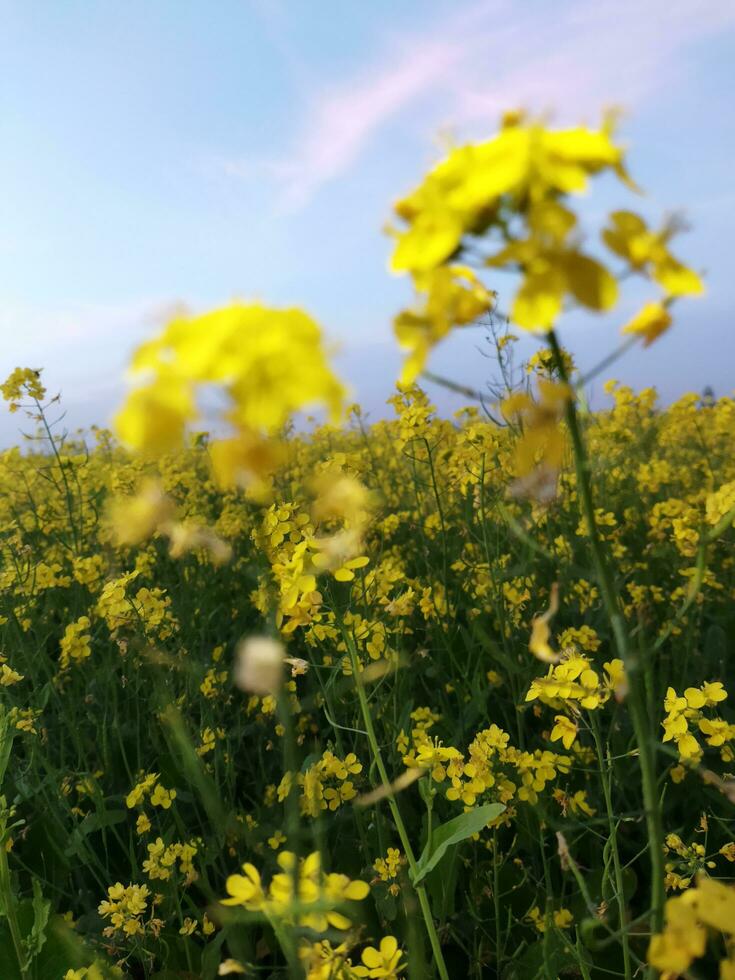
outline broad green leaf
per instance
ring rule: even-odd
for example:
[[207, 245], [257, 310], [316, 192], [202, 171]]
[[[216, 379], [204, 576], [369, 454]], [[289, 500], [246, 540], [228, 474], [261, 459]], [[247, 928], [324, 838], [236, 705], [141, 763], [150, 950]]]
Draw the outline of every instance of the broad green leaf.
[[436, 866], [448, 849], [480, 831], [505, 810], [505, 806], [501, 804], [487, 804], [463, 813], [435, 829], [417, 864], [416, 870], [412, 880], [415, 885], [421, 882], [430, 871]]

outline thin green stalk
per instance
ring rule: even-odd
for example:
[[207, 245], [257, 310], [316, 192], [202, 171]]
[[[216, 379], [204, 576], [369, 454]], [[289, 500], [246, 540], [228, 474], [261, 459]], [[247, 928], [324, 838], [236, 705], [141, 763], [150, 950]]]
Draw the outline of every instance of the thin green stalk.
[[[300, 825], [296, 778], [297, 770], [295, 736], [288, 691], [285, 684], [281, 688], [277, 701], [278, 718], [284, 730], [282, 738], [284, 771], [291, 774], [291, 781], [285, 801], [286, 830], [289, 848], [296, 856], [291, 870], [292, 878], [292, 891], [295, 902], [299, 899], [299, 883]], [[303, 980], [304, 971], [298, 959], [293, 935], [290, 930], [272, 923], [279, 943], [288, 962], [289, 974], [294, 980]]]
[[496, 956], [496, 970], [499, 975], [501, 967], [503, 952], [503, 945], [501, 941], [500, 898], [499, 890], [500, 886], [499, 873], [497, 831], [494, 828], [493, 833], [493, 897], [495, 922]]
[[581, 941], [579, 930], [577, 928], [576, 933], [575, 949], [577, 954], [577, 961], [579, 965], [583, 980], [591, 980], [590, 974], [585, 959], [585, 950]]
[[[663, 835], [656, 779], [656, 766], [646, 705], [645, 682], [640, 658], [630, 647], [628, 635], [606, 547], [598, 529], [590, 479], [590, 465], [580, 427], [574, 399], [570, 398], [566, 403], [565, 416], [573, 450], [580, 512], [587, 524], [591, 553], [603, 603], [612, 628], [617, 651], [625, 667], [630, 691], [628, 701], [633, 727], [639, 750], [642, 789], [649, 842], [649, 856], [651, 871], [652, 932], [660, 932], [663, 926], [664, 890]], [[565, 363], [555, 334], [552, 330], [549, 335], [550, 344], [561, 380], [569, 384]]]
[[34, 399], [39, 412], [39, 416], [42, 422], [54, 456], [58, 466], [63, 484], [69, 518], [74, 544], [75, 551], [78, 553], [80, 544], [74, 517], [73, 498], [65, 470], [52, 432], [47, 420], [44, 409], [40, 402], [36, 399]]
[[[416, 874], [417, 864], [410, 840], [395, 797], [390, 788], [390, 782], [375, 731], [369, 704], [361, 678], [357, 653], [352, 638], [345, 630], [343, 634], [348, 650], [359, 704], [372, 755], [384, 788], [387, 792], [387, 800], [397, 832], [401, 841], [412, 876]], [[423, 884], [413, 885], [418, 898], [435, 963], [441, 980], [449, 980], [449, 976], [440, 945], [427, 894]]]
[[629, 941], [627, 932], [625, 899], [623, 881], [623, 875], [617, 840], [617, 831], [614, 814], [610, 781], [610, 765], [609, 752], [606, 766], [597, 716], [592, 715], [592, 730], [596, 748], [603, 792], [608, 820], [610, 846], [612, 850], [616, 887], [616, 891], [624, 966], [624, 973], [626, 980], [632, 978]]

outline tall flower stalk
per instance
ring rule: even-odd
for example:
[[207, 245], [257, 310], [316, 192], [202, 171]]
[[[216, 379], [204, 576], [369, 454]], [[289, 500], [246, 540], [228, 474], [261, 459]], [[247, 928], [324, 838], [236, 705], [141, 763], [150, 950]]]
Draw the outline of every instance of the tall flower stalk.
[[[578, 492], [579, 510], [587, 526], [591, 554], [602, 599], [611, 627], [617, 651], [625, 666], [629, 687], [628, 703], [639, 753], [641, 781], [649, 843], [648, 851], [651, 869], [651, 923], [654, 931], [660, 931], [663, 921], [664, 891], [664, 841], [656, 776], [655, 751], [646, 703], [645, 665], [639, 652], [632, 649], [615, 582], [612, 563], [597, 524], [590, 471], [590, 464], [574, 400], [570, 396], [565, 405], [565, 417], [573, 453]], [[566, 363], [554, 331], [548, 336], [559, 376], [565, 384], [569, 383]]]

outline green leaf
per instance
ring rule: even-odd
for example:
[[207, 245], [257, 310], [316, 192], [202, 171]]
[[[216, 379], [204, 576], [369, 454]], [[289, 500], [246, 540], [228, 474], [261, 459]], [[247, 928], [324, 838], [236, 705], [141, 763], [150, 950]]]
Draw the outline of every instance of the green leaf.
[[201, 974], [202, 980], [215, 980], [221, 957], [221, 951], [226, 935], [225, 931], [220, 931], [213, 940], [208, 943], [202, 953], [201, 960]]
[[390, 922], [395, 920], [398, 911], [395, 897], [390, 892], [387, 883], [381, 882], [373, 888], [372, 895], [378, 913], [381, 919]]
[[78, 854], [86, 836], [105, 828], [124, 822], [128, 816], [128, 812], [124, 810], [101, 810], [96, 812], [88, 814], [74, 830], [70, 836], [68, 844], [64, 851], [66, 856], [72, 856]]
[[33, 919], [30, 931], [23, 941], [25, 952], [25, 960], [23, 968], [27, 970], [33, 960], [40, 952], [46, 940], [46, 927], [48, 923], [51, 907], [51, 901], [44, 899], [40, 882], [33, 878], [33, 897], [32, 901]]
[[437, 918], [443, 922], [455, 912], [458, 875], [460, 864], [457, 858], [457, 849], [449, 849], [426, 879], [426, 887], [431, 900], [431, 906]]
[[485, 828], [489, 822], [495, 819], [506, 809], [503, 804], [487, 804], [463, 813], [435, 829], [417, 864], [412, 880], [414, 885], [419, 884], [438, 863], [449, 848], [459, 843]]

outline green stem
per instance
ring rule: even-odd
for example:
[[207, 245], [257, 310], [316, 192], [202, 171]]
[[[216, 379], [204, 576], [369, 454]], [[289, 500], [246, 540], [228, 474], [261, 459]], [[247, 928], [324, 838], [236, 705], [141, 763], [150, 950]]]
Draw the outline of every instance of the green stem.
[[304, 972], [298, 957], [292, 934], [288, 928], [284, 928], [282, 924], [272, 917], [268, 917], [274, 933], [283, 953], [288, 965], [289, 973], [290, 977], [304, 977]]
[[500, 891], [497, 832], [494, 828], [493, 833], [493, 897], [495, 921], [496, 961], [496, 971], [500, 976], [503, 955], [501, 923], [500, 916]]
[[[642, 791], [648, 832], [651, 873], [651, 886], [652, 932], [660, 932], [663, 926], [664, 888], [663, 835], [659, 801], [657, 791], [655, 758], [646, 706], [645, 681], [639, 656], [631, 649], [627, 631], [605, 544], [598, 530], [590, 478], [590, 465], [580, 427], [574, 399], [570, 397], [566, 404], [565, 416], [573, 451], [580, 511], [587, 524], [591, 553], [603, 603], [612, 628], [617, 651], [625, 667], [630, 691], [628, 701], [634, 732], [639, 750]], [[549, 340], [561, 381], [569, 385], [565, 364], [555, 333], [550, 331]]]
[[[354, 681], [364, 725], [374, 762], [387, 795], [387, 800], [397, 832], [401, 841], [411, 874], [415, 876], [417, 869], [417, 863], [406, 828], [393, 792], [377, 738], [367, 697], [360, 674], [358, 656], [351, 636], [344, 630], [343, 635], [348, 649]], [[444, 959], [424, 884], [413, 885], [417, 895], [435, 963], [441, 980], [450, 980]]]
[[[294, 729], [288, 690], [285, 681], [277, 698], [277, 714], [284, 731], [282, 738], [284, 771], [291, 774], [291, 781], [285, 801], [285, 818], [288, 846], [295, 858], [291, 871], [294, 902], [299, 900], [299, 858], [301, 850], [299, 805], [298, 800], [296, 748]], [[303, 980], [304, 971], [298, 958], [294, 936], [290, 928], [272, 921], [273, 928], [288, 964], [289, 976], [294, 980]]]
[[79, 554], [79, 540], [74, 515], [73, 498], [62, 460], [59, 452], [52, 432], [47, 420], [44, 408], [38, 400], [34, 399], [39, 412], [39, 416], [43, 424], [46, 434], [59, 469], [64, 488], [67, 510], [71, 527], [75, 551]]
[[606, 765], [600, 733], [598, 719], [593, 714], [592, 719], [592, 730], [595, 742], [608, 821], [610, 846], [612, 850], [616, 887], [616, 891], [624, 966], [624, 973], [626, 980], [632, 978], [629, 942], [626, 921], [626, 913], [623, 876], [617, 840], [617, 829], [615, 823], [610, 782], [610, 764], [609, 753]]

